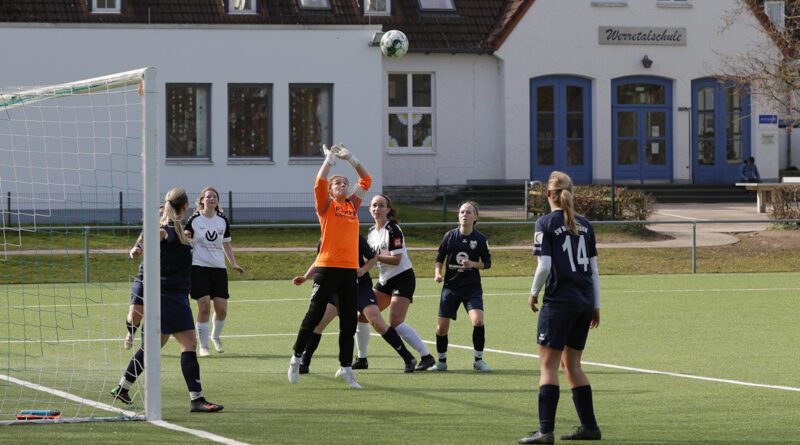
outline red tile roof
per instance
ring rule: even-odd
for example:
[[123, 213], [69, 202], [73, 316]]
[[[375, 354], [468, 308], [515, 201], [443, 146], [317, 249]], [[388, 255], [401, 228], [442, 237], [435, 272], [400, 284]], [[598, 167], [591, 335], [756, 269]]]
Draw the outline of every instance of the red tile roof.
[[330, 24], [336, 25], [373, 24], [382, 25], [384, 31], [398, 29], [406, 33], [411, 43], [411, 52], [493, 52], [497, 47], [492, 40], [503, 42], [497, 36], [507, 36], [502, 28], [510, 24], [516, 24], [516, 20], [509, 20], [509, 16], [515, 17], [515, 10], [525, 10], [533, 0], [454, 0], [456, 12], [424, 12], [419, 9], [418, 0], [392, 0], [392, 16], [363, 16], [361, 0], [331, 0], [332, 10], [326, 11], [299, 10], [296, 0], [261, 0], [258, 14], [228, 14], [223, 0], [124, 0], [122, 12], [117, 14], [96, 14], [88, 10], [92, 0], [0, 0], [0, 22], [72, 23], [207, 24], [294, 24], [307, 25]]

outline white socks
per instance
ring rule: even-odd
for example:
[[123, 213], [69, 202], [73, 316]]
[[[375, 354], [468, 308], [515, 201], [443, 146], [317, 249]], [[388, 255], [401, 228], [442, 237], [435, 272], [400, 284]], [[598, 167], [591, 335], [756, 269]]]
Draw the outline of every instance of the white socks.
[[197, 330], [198, 339], [201, 347], [205, 349], [209, 349], [209, 322], [197, 322], [196, 326]]
[[357, 353], [359, 358], [364, 358], [368, 357], [368, 346], [370, 338], [370, 327], [369, 323], [359, 322], [357, 324], [356, 336], [355, 340], [357, 349]]
[[403, 340], [410, 345], [423, 357], [430, 354], [427, 348], [418, 334], [412, 327], [404, 322], [395, 327], [396, 330]]
[[221, 333], [225, 325], [226, 320], [218, 320], [214, 317], [212, 321], [212, 326], [211, 337], [215, 339], [219, 339], [221, 335]]

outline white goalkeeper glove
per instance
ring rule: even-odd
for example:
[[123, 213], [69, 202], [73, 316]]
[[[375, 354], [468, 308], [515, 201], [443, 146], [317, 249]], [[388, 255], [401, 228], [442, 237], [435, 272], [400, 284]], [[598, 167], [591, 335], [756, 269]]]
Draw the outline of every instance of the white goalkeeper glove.
[[357, 168], [360, 164], [360, 163], [356, 156], [341, 143], [333, 146], [331, 150], [335, 153], [336, 157], [348, 161], [353, 168]]
[[[334, 150], [328, 148], [326, 144], [323, 144], [322, 148], [325, 156], [325, 163], [326, 163], [332, 166], [335, 165], [335, 161], [336, 155], [334, 151]], [[335, 146], [331, 148], [336, 148], [336, 146]]]

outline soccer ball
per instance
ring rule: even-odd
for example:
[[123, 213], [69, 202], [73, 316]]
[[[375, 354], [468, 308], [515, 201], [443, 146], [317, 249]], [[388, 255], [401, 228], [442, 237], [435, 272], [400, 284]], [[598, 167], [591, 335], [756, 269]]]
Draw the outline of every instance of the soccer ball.
[[398, 30], [391, 30], [385, 33], [384, 33], [381, 39], [380, 46], [381, 52], [386, 56], [392, 58], [399, 58], [406, 54], [409, 46], [409, 42], [405, 34]]

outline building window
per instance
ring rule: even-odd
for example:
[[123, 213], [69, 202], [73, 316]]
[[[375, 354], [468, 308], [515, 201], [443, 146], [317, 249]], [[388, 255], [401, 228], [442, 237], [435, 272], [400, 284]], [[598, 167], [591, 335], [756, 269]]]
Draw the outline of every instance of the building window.
[[420, 9], [422, 11], [455, 11], [456, 9], [453, 0], [418, 0]]
[[331, 5], [330, 0], [297, 0], [298, 7], [301, 9], [324, 10], [331, 10]]
[[228, 13], [233, 14], [256, 14], [258, 11], [257, 6], [258, 0], [227, 0], [227, 7]]
[[92, 0], [91, 4], [93, 13], [121, 13], [121, 4], [122, 0]]
[[365, 0], [364, 5], [364, 15], [390, 15], [391, 11], [391, 0]]
[[272, 158], [271, 143], [271, 85], [266, 84], [252, 85], [228, 84], [228, 158], [245, 157], [253, 157]]
[[210, 84], [166, 84], [166, 122], [167, 144], [166, 152], [167, 158], [195, 158], [210, 159], [210, 149], [209, 145], [210, 137], [209, 115], [210, 105]]
[[290, 157], [317, 157], [323, 155], [322, 148], [323, 143], [332, 146], [332, 85], [289, 84], [289, 123]]
[[388, 148], [393, 149], [434, 149], [433, 138], [434, 111], [433, 106], [433, 75], [416, 73], [395, 73], [388, 75]]
[[692, 7], [691, 0], [657, 0], [657, 7]]

